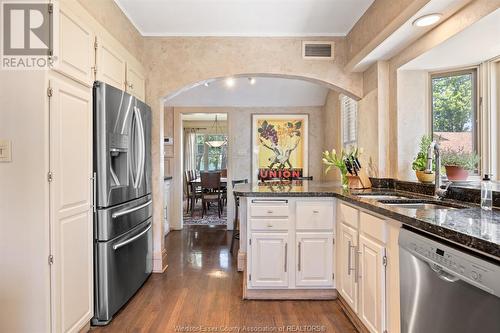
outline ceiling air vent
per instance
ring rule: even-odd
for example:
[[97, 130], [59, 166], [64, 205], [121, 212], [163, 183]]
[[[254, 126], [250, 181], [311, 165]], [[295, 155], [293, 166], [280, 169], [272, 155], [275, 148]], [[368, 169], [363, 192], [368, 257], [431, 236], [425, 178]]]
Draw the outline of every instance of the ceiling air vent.
[[314, 41], [304, 41], [303, 43], [302, 54], [304, 59], [312, 59], [333, 60], [334, 58], [334, 42]]

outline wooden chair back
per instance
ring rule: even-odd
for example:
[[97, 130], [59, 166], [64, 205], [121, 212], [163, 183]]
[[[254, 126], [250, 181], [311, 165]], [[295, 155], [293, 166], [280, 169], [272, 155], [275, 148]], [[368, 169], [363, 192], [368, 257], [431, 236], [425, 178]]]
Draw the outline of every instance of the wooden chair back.
[[219, 172], [203, 172], [200, 174], [201, 180], [201, 185], [203, 190], [207, 189], [208, 190], [220, 190], [221, 186], [221, 173]]
[[223, 169], [219, 172], [221, 173], [221, 177], [223, 178], [227, 178], [227, 169]]

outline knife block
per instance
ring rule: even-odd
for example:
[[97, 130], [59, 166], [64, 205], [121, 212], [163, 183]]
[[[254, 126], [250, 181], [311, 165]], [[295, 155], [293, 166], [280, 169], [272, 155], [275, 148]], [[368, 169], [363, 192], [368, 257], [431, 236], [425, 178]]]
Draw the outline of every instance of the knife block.
[[360, 169], [357, 176], [351, 175], [347, 175], [350, 189], [367, 189], [372, 187], [372, 185], [370, 180], [367, 174], [364, 169]]

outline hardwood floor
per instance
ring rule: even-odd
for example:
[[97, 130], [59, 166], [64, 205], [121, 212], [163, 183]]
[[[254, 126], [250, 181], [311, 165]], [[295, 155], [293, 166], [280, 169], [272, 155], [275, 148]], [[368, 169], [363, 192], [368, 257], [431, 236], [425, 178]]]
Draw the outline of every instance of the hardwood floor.
[[[172, 231], [166, 238], [166, 247], [168, 255], [169, 266], [165, 274], [153, 274], [134, 297], [115, 317], [108, 327], [92, 328], [96, 332], [182, 332], [180, 328], [191, 329], [191, 332], [228, 332], [242, 332], [244, 328], [270, 328], [259, 332], [278, 332], [280, 327], [284, 326], [284, 332], [298, 331], [298, 326], [310, 325], [315, 326], [322, 332], [332, 332], [339, 333], [356, 332], [355, 328], [342, 311], [337, 301], [245, 301], [241, 299], [242, 289], [242, 274], [236, 271], [236, 256], [231, 256], [228, 246], [231, 238], [231, 232], [226, 232], [225, 226], [190, 226], [181, 231]], [[314, 330], [304, 330], [303, 332], [314, 332]]]

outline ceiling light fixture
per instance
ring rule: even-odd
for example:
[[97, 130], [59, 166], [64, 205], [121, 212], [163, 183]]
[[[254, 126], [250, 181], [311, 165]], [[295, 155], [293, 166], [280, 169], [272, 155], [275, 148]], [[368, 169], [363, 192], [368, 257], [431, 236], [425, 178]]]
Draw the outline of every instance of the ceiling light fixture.
[[205, 143], [206, 144], [210, 147], [217, 148], [223, 146], [227, 144], [227, 138], [228, 137], [223, 134], [222, 127], [219, 126], [218, 121], [217, 115], [215, 115], [215, 121], [211, 129], [210, 133], [216, 133], [210, 136], [212, 137], [215, 136], [219, 136], [219, 131], [220, 129], [220, 134], [223, 135], [223, 140], [213, 140], [215, 139], [210, 140], [206, 140]]
[[442, 14], [436, 13], [432, 13], [434, 14], [430, 14], [422, 16], [413, 21], [413, 25], [419, 27], [424, 27], [432, 25], [438, 22], [441, 18]]
[[230, 88], [234, 86], [235, 84], [235, 79], [231, 77], [229, 79], [228, 77], [225, 81], [226, 86]]
[[248, 78], [250, 85], [254, 85], [256, 83], [256, 79], [254, 78]]
[[205, 83], [204, 81], [204, 86], [207, 87], [210, 85], [210, 82], [206, 81]]

